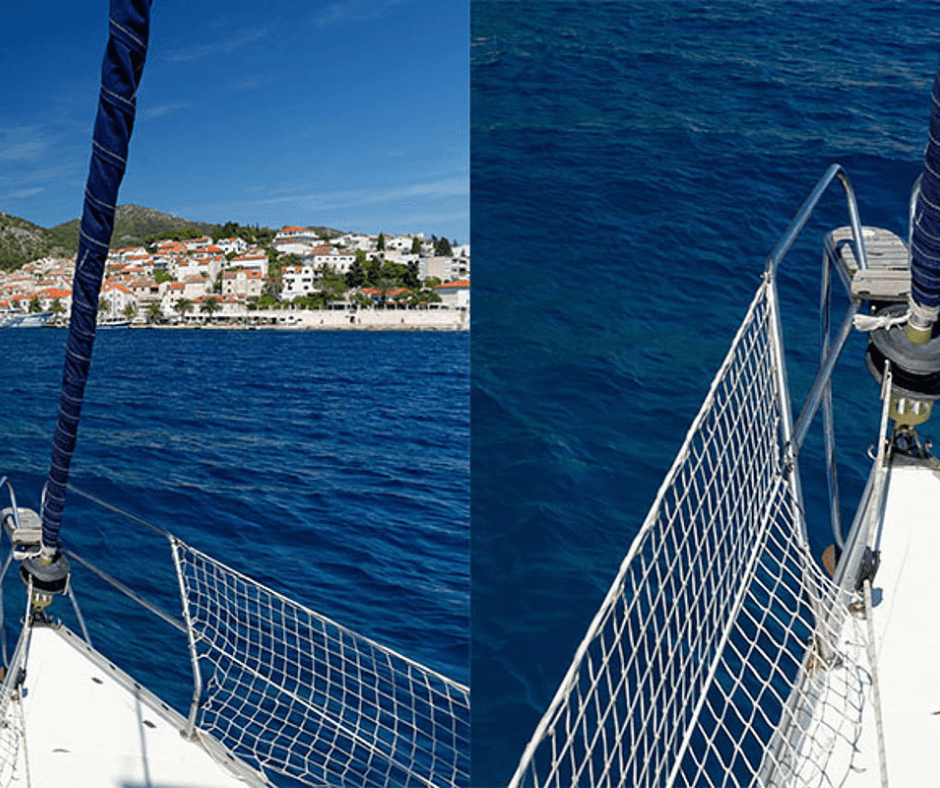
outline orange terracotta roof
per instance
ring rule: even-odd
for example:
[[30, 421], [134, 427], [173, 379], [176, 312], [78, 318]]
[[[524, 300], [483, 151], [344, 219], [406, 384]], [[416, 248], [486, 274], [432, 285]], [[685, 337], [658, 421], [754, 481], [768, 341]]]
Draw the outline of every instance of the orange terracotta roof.
[[64, 298], [69, 296], [73, 293], [71, 289], [52, 288], [46, 288], [35, 293], [34, 295], [43, 298]]
[[455, 281], [444, 283], [434, 286], [434, 289], [453, 288], [461, 287], [466, 288], [470, 286], [470, 280], [455, 280]]

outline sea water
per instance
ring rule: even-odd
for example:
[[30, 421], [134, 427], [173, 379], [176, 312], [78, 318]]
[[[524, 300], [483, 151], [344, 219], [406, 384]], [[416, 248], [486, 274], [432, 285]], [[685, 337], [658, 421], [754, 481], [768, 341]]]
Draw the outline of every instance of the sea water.
[[[341, 624], [463, 683], [469, 682], [469, 337], [464, 333], [175, 330], [102, 331], [97, 337], [70, 480], [73, 485], [180, 537], [189, 544]], [[36, 508], [48, 468], [65, 350], [65, 330], [0, 331], [0, 475], [9, 474], [21, 505]], [[193, 689], [185, 637], [76, 566], [72, 582], [94, 646], [185, 712]], [[176, 617], [180, 613], [178, 589], [166, 540], [69, 492], [61, 533], [64, 545], [121, 580]], [[8, 633], [22, 614], [20, 580], [6, 578]], [[64, 599], [52, 611], [74, 627], [78, 625]]]
[[[617, 2], [478, 0], [472, 4], [472, 243], [474, 252], [472, 377], [473, 785], [505, 786], [641, 523], [758, 285], [765, 259], [816, 182], [834, 161], [845, 166], [857, 193], [862, 220], [906, 236], [908, 199], [926, 145], [931, 81], [938, 65], [936, 10], [926, 2], [754, 2], [750, 0]], [[839, 186], [834, 187], [781, 267], [779, 280], [791, 385], [797, 413], [818, 365], [817, 311], [822, 235], [848, 220]], [[844, 516], [850, 518], [867, 473], [866, 449], [877, 439], [878, 388], [863, 367], [864, 339], [853, 335], [835, 379], [836, 422]], [[802, 458], [812, 550], [817, 556], [831, 541], [818, 435], [813, 431]]]

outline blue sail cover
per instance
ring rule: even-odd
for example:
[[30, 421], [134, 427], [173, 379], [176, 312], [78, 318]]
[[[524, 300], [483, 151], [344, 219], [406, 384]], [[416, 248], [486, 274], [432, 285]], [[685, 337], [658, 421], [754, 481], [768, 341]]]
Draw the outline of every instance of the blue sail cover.
[[933, 83], [929, 140], [925, 154], [924, 167], [919, 196], [916, 201], [911, 250], [912, 296], [917, 303], [926, 307], [940, 306], [940, 71]]
[[124, 174], [136, 108], [136, 96], [144, 65], [149, 33], [150, 0], [110, 0], [109, 35], [102, 67], [102, 81], [92, 143], [92, 155], [86, 188], [73, 286], [72, 306], [58, 418], [53, 443], [51, 463], [42, 506], [42, 543], [46, 551], [57, 549], [66, 488], [94, 341], [100, 288], [114, 223], [118, 189]]

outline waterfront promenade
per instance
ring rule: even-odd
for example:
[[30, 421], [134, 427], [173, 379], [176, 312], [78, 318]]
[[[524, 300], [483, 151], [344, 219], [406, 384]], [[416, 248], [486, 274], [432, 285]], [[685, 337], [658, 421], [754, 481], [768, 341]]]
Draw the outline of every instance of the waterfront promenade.
[[269, 329], [314, 330], [404, 330], [453, 331], [470, 330], [470, 315], [468, 310], [452, 309], [409, 310], [403, 309], [375, 309], [333, 310], [256, 310], [249, 313], [245, 319], [196, 316], [188, 318], [185, 322], [157, 324], [133, 324], [133, 328], [173, 329], [202, 328], [210, 330]]

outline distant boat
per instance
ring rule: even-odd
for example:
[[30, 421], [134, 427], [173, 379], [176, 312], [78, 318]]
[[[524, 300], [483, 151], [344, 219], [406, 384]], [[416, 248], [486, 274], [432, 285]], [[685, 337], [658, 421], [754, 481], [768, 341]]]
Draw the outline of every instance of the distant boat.
[[96, 330], [111, 329], [120, 329], [129, 328], [131, 323], [129, 319], [113, 317], [99, 317], [96, 326]]
[[32, 313], [28, 313], [15, 310], [0, 310], [0, 329], [5, 328], [41, 328], [51, 319], [54, 313], [50, 311], [46, 312]]

